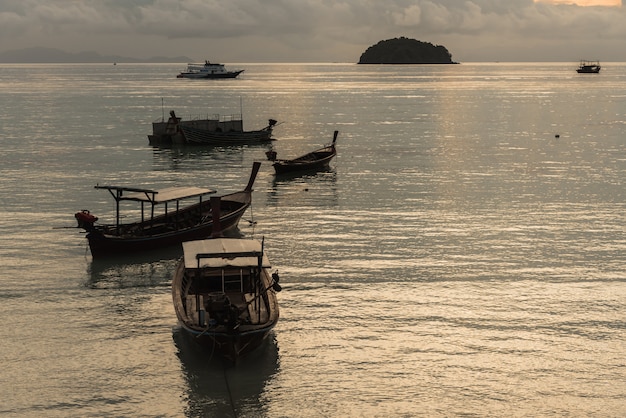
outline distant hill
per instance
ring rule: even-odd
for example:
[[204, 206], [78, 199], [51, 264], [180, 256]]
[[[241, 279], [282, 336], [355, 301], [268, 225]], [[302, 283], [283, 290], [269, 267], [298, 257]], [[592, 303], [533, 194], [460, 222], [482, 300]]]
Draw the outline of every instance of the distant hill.
[[50, 48], [36, 47], [17, 50], [13, 50], [0, 53], [0, 63], [114, 63], [183, 63], [192, 62], [193, 60], [185, 56], [173, 57], [152, 57], [148, 59], [140, 59], [118, 56], [104, 56], [92, 51], [76, 53], [69, 53], [58, 49]]
[[436, 46], [428, 42], [423, 42], [418, 40], [401, 37], [392, 39], [381, 41], [367, 49], [360, 57], [359, 64], [454, 64], [451, 55], [445, 47], [438, 45]]

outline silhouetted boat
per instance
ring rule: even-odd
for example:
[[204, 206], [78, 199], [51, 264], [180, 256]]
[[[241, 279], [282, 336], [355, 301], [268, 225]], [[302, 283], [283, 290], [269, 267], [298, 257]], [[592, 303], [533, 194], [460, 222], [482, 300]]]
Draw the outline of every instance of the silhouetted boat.
[[267, 126], [259, 130], [243, 131], [243, 121], [241, 115], [234, 115], [227, 117], [220, 117], [220, 115], [213, 115], [213, 117], [197, 118], [186, 120], [176, 116], [173, 109], [167, 122], [162, 119], [152, 123], [153, 129], [152, 135], [148, 135], [150, 145], [168, 145], [177, 144], [200, 145], [227, 145], [258, 144], [271, 141], [273, 129], [277, 121], [270, 118]]
[[[177, 244], [186, 241], [208, 237], [212, 232], [214, 220], [209, 200], [204, 197], [216, 192], [214, 190], [196, 187], [175, 187], [159, 190], [155, 190], [115, 186], [98, 186], [94, 188], [107, 190], [113, 197], [116, 203], [116, 218], [114, 224], [97, 224], [98, 218], [87, 210], [83, 210], [74, 214], [79, 227], [85, 229], [92, 256], [96, 258], [116, 254], [128, 254], [134, 252], [152, 250]], [[247, 185], [244, 190], [222, 196], [220, 200], [219, 221], [222, 229], [226, 230], [237, 226], [239, 221], [251, 203], [252, 188], [260, 166], [260, 162], [255, 162]], [[121, 223], [120, 201], [139, 202], [141, 207], [141, 220], [129, 223]], [[158, 207], [163, 207], [163, 213], [157, 215], [154, 210]], [[144, 209], [146, 205], [150, 208], [147, 217]], [[189, 200], [196, 202], [182, 207]]]
[[272, 150], [266, 152], [268, 159], [273, 162], [273, 166], [277, 175], [278, 174], [289, 173], [301, 171], [309, 171], [320, 170], [328, 168], [330, 162], [336, 155], [336, 150], [335, 145], [339, 131], [334, 131], [333, 139], [331, 144], [301, 156], [290, 160], [280, 159], [276, 159], [277, 153]]
[[581, 60], [578, 68], [576, 71], [579, 73], [599, 73], [601, 69], [601, 67], [599, 61], [593, 61]]
[[[192, 336], [197, 343], [233, 361], [249, 353], [260, 346], [279, 319], [279, 309], [276, 294], [280, 289], [277, 273], [269, 274], [270, 263], [265, 253], [263, 241], [241, 238], [214, 238], [204, 240], [183, 242], [184, 255], [177, 268], [172, 281], [172, 294], [175, 311], [182, 328]], [[220, 198], [212, 198], [213, 202]]]
[[208, 60], [203, 63], [189, 63], [186, 70], [177, 75], [177, 78], [207, 79], [216, 79], [235, 78], [245, 70], [237, 70], [231, 71], [227, 70], [223, 64], [215, 63], [210, 63]]

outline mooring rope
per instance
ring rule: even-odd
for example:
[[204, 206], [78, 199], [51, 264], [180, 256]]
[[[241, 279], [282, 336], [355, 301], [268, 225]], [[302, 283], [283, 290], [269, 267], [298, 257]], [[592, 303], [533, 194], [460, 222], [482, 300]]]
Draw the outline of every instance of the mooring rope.
[[250, 211], [251, 219], [247, 220], [248, 221], [250, 225], [256, 225], [256, 221], [254, 221], [253, 208], [252, 202], [249, 207], [250, 209]]
[[231, 407], [233, 414], [234, 418], [238, 416], [235, 406], [235, 404], [232, 392], [229, 383], [227, 373], [228, 368], [225, 364], [224, 367], [224, 378], [226, 386], [227, 391], [229, 396], [229, 399]]

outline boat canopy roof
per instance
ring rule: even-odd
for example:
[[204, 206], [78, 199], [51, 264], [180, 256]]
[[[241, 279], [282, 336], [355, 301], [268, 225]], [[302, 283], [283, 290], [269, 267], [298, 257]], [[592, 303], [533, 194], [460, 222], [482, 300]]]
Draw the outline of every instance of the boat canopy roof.
[[117, 201], [125, 200], [143, 202], [147, 202], [152, 204], [156, 204], [196, 197], [216, 193], [216, 190], [197, 187], [173, 187], [155, 190], [116, 186], [104, 186], [96, 185], [95, 189], [107, 189]]
[[184, 242], [183, 248], [185, 268], [191, 269], [200, 268], [250, 267], [257, 267], [259, 264], [259, 256], [262, 256], [262, 267], [267, 268], [271, 267], [270, 261], [264, 253], [262, 242], [250, 239], [228, 238], [215, 238], [209, 239]]

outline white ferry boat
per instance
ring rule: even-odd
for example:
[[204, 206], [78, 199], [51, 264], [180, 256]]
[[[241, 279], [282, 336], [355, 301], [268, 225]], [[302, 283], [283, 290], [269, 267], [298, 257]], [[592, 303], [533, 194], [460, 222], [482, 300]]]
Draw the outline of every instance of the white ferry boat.
[[223, 64], [215, 63], [210, 63], [207, 59], [203, 64], [197, 63], [189, 63], [186, 71], [184, 71], [177, 75], [177, 78], [209, 79], [235, 78], [245, 70], [235, 70], [233, 71], [227, 70]]

